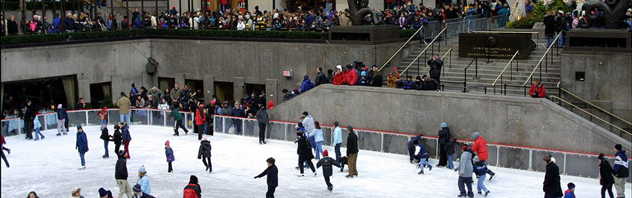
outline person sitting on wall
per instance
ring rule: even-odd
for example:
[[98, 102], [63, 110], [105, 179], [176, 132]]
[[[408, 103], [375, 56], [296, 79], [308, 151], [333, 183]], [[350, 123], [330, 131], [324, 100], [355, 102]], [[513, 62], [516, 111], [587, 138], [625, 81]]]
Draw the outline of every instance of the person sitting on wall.
[[425, 74], [422, 78], [421, 86], [421, 90], [439, 90], [438, 83], [435, 79], [431, 78], [426, 75]]
[[533, 98], [542, 98], [546, 97], [546, 93], [544, 85], [542, 84], [540, 79], [534, 79], [531, 87], [529, 90], [529, 95]]
[[387, 87], [390, 88], [396, 88], [398, 81], [399, 83], [400, 75], [397, 70], [397, 67], [393, 67], [392, 71], [387, 75]]

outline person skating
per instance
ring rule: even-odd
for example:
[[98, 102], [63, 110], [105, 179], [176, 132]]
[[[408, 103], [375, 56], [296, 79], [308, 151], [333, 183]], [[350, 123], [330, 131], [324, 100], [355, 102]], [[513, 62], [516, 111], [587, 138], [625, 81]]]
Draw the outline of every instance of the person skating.
[[545, 194], [544, 198], [552, 198], [561, 197], [564, 195], [563, 194], [560, 183], [559, 168], [556, 164], [554, 158], [549, 155], [542, 158], [546, 164], [546, 168], [545, 177], [543, 184], [543, 190]]
[[3, 146], [7, 143], [6, 142], [4, 137], [1, 133], [0, 135], [1, 141], [2, 146], [1, 157], [5, 164], [8, 169], [10, 166], [8, 161], [4, 153], [5, 149], [10, 155], [10, 149]]
[[74, 198], [84, 198], [83, 194], [82, 196], [81, 193], [82, 189], [80, 188], [74, 188], [71, 192], [71, 197]]
[[102, 156], [105, 160], [105, 158], [109, 158], [109, 151], [108, 147], [109, 141], [114, 137], [110, 135], [109, 134], [106, 124], [102, 124], [101, 127], [102, 133], [100, 137], [104, 142], [104, 146], [105, 152], [103, 156]]
[[182, 106], [182, 104], [178, 103], [173, 103], [175, 104], [171, 106], [172, 115], [175, 121], [174, 124], [174, 136], [179, 136], [179, 130], [177, 129], [182, 128], [185, 132], [185, 136], [188, 132], [188, 131], [184, 126], [182, 122], [183, 118], [182, 114], [179, 112]]
[[198, 182], [198, 178], [194, 175], [190, 175], [190, 180], [186, 187], [184, 188], [183, 197], [184, 198], [201, 198], [201, 188]]
[[428, 152], [422, 144], [416, 140], [412, 143], [415, 145], [418, 147], [419, 147], [419, 151], [417, 155], [419, 160], [419, 162], [416, 167], [421, 169], [419, 173], [417, 174], [424, 174], [424, 169], [427, 165], [430, 171], [432, 170], [432, 166], [428, 161], [428, 159], [430, 156]]
[[416, 147], [417, 146], [415, 142], [419, 140], [421, 137], [421, 135], [418, 135], [414, 137], [409, 141], [408, 140], [407, 146], [409, 155], [409, 159], [411, 164], [417, 163], [419, 159], [415, 158], [418, 157], [415, 155]]
[[445, 150], [445, 148], [446, 144], [450, 141], [451, 137], [450, 129], [448, 127], [447, 123], [441, 123], [441, 127], [438, 134], [439, 150], [439, 163], [435, 166], [440, 167], [444, 167], [448, 165], [448, 155]]
[[314, 174], [316, 176], [316, 172], [313, 163], [310, 161], [315, 158], [314, 157], [312, 153], [308, 142], [302, 131], [297, 131], [297, 136], [299, 136], [297, 151], [297, 153], [299, 156], [299, 165], [300, 175], [298, 176], [304, 176], [304, 167], [300, 165], [306, 162]]
[[260, 178], [267, 175], [267, 181], [268, 189], [266, 193], [266, 198], [274, 198], [274, 195], [276, 187], [278, 187], [278, 170], [275, 164], [275, 159], [271, 157], [266, 160], [268, 166], [269, 167], [260, 174], [254, 177], [255, 179]]
[[[488, 160], [489, 153], [488, 155], [487, 143], [485, 139], [481, 136], [480, 132], [476, 132], [472, 134], [474, 140], [475, 140], [473, 145], [471, 149], [479, 158], [482, 163], [486, 163], [487, 158]], [[488, 168], [486, 173], [490, 175], [489, 181], [490, 179], [490, 181], [495, 177], [495, 173]]]
[[[568, 190], [566, 190], [564, 194], [564, 198], [576, 198], [575, 193], [574, 195], [575, 187], [574, 183], [570, 182], [567, 184]], [[603, 194], [602, 192], [602, 196], [603, 198]], [[611, 194], [612, 196], [612, 193]]]
[[88, 142], [86, 134], [83, 130], [81, 125], [79, 125], [77, 126], [76, 145], [76, 150], [78, 150], [80, 157], [81, 162], [81, 166], [78, 170], [82, 170], [86, 168], [85, 163], [85, 153], [88, 152], [89, 148], [88, 147]]
[[316, 121], [314, 122], [315, 126], [315, 129], [308, 133], [308, 134], [311, 140], [313, 138], [315, 144], [312, 145], [314, 148], [316, 155], [316, 159], [319, 160], [321, 155], [323, 151], [322, 146], [324, 140], [323, 136], [323, 132], [318, 121]]
[[601, 198], [605, 198], [605, 192], [607, 191], [609, 195], [610, 198], [614, 198], [614, 193], [613, 195], [612, 189], [614, 182], [613, 174], [614, 172], [608, 161], [607, 161], [604, 156], [602, 152], [598, 157], [598, 159], [600, 162], [599, 166], [600, 174], [600, 185], [602, 185], [601, 192]]
[[128, 198], [129, 198], [134, 195], [133, 194], [132, 189], [127, 180], [128, 176], [128, 173], [126, 163], [125, 152], [121, 150], [117, 153], [118, 159], [116, 163], [115, 170], [115, 179], [116, 179], [119, 190], [118, 198], [123, 198], [123, 195], [126, 194]]
[[259, 143], [262, 144], [266, 144], [265, 137], [266, 127], [269, 121], [269, 116], [264, 105], [260, 104], [259, 103], [259, 108], [260, 108], [257, 112], [255, 117], [256, 117], [258, 123], [259, 129]]
[[[140, 188], [144, 194], [150, 194], [151, 191], [150, 186], [149, 177], [147, 176], [147, 172], [143, 164], [139, 169], [138, 173], [139, 179], [136, 185], [140, 185]], [[136, 192], [135, 188], [134, 191]]]
[[342, 155], [341, 154], [340, 148], [342, 144], [342, 131], [340, 127], [339, 126], [339, 122], [335, 121], [337, 122], [334, 122], [334, 139], [333, 144], [335, 147], [335, 152], [336, 156], [335, 160], [338, 162], [339, 162]]
[[333, 158], [329, 157], [328, 156], [328, 151], [324, 149], [323, 154], [323, 158], [318, 161], [316, 165], [318, 169], [321, 165], [323, 168], [323, 174], [325, 181], [327, 185], [327, 190], [332, 191], [333, 190], [333, 186], [330, 181], [330, 177], [332, 176], [333, 172], [333, 166], [339, 167], [338, 163]]
[[67, 112], [66, 111], [63, 107], [61, 103], [57, 106], [57, 110], [58, 126], [57, 124], [58, 132], [56, 135], [57, 136], [61, 136], [61, 134], [67, 135], [68, 131], [68, 125], [69, 121]]
[[198, 153], [198, 159], [202, 159], [204, 166], [205, 164], [206, 170], [207, 171], [212, 172], [211, 153], [212, 147], [210, 141], [207, 140], [207, 136], [205, 135], [202, 136], [202, 141], [201, 141]]
[[195, 121], [196, 129], [198, 133], [198, 140], [201, 140], [203, 134], [205, 134], [205, 130], [204, 132], [206, 121], [206, 111], [202, 103], [200, 103], [196, 109], [195, 112]]
[[170, 142], [167, 140], [165, 143], [165, 151], [166, 159], [168, 163], [168, 173], [171, 173], [173, 171], [172, 166], [172, 162], [175, 161], [174, 153], [171, 147], [170, 146]]
[[484, 191], [484, 195], [487, 196], [490, 192], [486, 187], [484, 184], [485, 178], [486, 178], [487, 168], [486, 164], [482, 163], [476, 155], [473, 159], [474, 164], [473, 165], [473, 170], [478, 180], [477, 184], [477, 188], [478, 194], [482, 194]]
[[357, 135], [354, 132], [353, 128], [351, 126], [347, 126], [347, 130], [349, 134], [347, 140], [347, 154], [348, 158], [349, 174], [345, 177], [349, 178], [353, 178], [354, 176], [358, 176], [357, 168], [356, 167], [357, 161], [357, 157], [359, 150], [357, 141], [358, 141]]
[[120, 126], [118, 125], [114, 125], [114, 128], [115, 130], [112, 137], [112, 141], [114, 142], [115, 146], [115, 154], [118, 154], [120, 150], [120, 147], [122, 143], [122, 133], [120, 131]]
[[101, 110], [97, 116], [99, 118], [101, 126], [102, 125], [107, 125], [108, 115], [108, 107], [106, 106], [104, 106]]
[[24, 132], [26, 135], [25, 139], [33, 139], [32, 133], [34, 128], [33, 123], [34, 125], [34, 119], [36, 119], [36, 114], [35, 110], [31, 105], [31, 101], [27, 99], [26, 104], [26, 105], [22, 107], [22, 115], [21, 117], [24, 122]]
[[121, 134], [122, 136], [122, 140], [124, 144], [125, 153], [125, 157], [128, 159], [130, 159], [131, 158], [129, 150], [129, 145], [132, 139], [129, 130], [128, 123], [123, 122], [119, 124], [122, 132]]
[[444, 147], [445, 152], [448, 157], [447, 166], [448, 169], [452, 169], [454, 168], [454, 164], [453, 164], [455, 152], [454, 146], [456, 143], [457, 139], [455, 138], [453, 138], [453, 139], [446, 143], [446, 144]]
[[33, 122], [35, 123], [33, 123], [35, 134], [35, 139], [33, 140], [38, 141], [40, 136], [41, 136], [41, 139], [44, 139], [45, 137], [41, 132], [41, 123], [38, 118], [35, 118]]
[[134, 193], [133, 198], [156, 198], [149, 194], [142, 191], [142, 189], [141, 185], [137, 184], [133, 186], [133, 189]]
[[[472, 176], [473, 172], [472, 157], [472, 151], [466, 145], [462, 147], [463, 152], [460, 158], [459, 165], [454, 169], [455, 173], [457, 170], [459, 174], [458, 185], [460, 193], [457, 197], [475, 197], [472, 188]], [[467, 185], [467, 195], [465, 188]]]
[[615, 178], [614, 185], [615, 188], [617, 192], [617, 198], [621, 198], [625, 197], [625, 187], [626, 179], [629, 175], [629, 167], [628, 169], [629, 164], [628, 159], [625, 153], [625, 150], [622, 149], [622, 145], [620, 144], [616, 144], [615, 147], [616, 152], [615, 157], [613, 170]]

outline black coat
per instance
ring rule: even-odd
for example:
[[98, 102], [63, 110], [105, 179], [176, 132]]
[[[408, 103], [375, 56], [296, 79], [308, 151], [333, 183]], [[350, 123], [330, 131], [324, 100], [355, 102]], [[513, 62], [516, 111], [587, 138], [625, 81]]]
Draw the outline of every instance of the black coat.
[[120, 131], [121, 130], [115, 130], [115, 132], [113, 134], [113, 140], [114, 144], [119, 145], [122, 143], [122, 135]]
[[562, 190], [560, 184], [559, 168], [555, 163], [551, 162], [546, 166], [545, 179], [543, 185], [543, 191], [549, 193], [555, 193], [555, 197], [559, 197], [563, 196]]
[[333, 167], [331, 166], [335, 166], [339, 167], [339, 166], [333, 158], [329, 157], [324, 157], [318, 161], [316, 165], [317, 167], [317, 168], [322, 166], [323, 168], [323, 173], [324, 177], [330, 177], [333, 173]]
[[543, 22], [545, 26], [545, 35], [547, 36], [551, 36], [555, 34], [555, 19], [553, 15], [548, 15], [544, 18]]
[[449, 142], [451, 138], [451, 133], [449, 129], [449, 127], [445, 127], [440, 130], [438, 134], [438, 138], [439, 144], [445, 146], [445, 144]]
[[205, 157], [211, 157], [211, 151], [212, 147], [210, 143], [211, 142], [207, 140], [203, 140], [205, 141], [202, 141], [200, 147], [199, 146], [198, 158]]
[[100, 139], [107, 140], [111, 139], [109, 137], [109, 133], [107, 128], [103, 128], [102, 131], [102, 135], [101, 133]]
[[347, 155], [352, 154], [356, 154], [359, 152], [358, 143], [357, 144], [358, 139], [357, 135], [354, 133], [349, 133], [349, 135], [347, 139]]
[[325, 74], [321, 72], [317, 74], [315, 81], [315, 86], [317, 86], [323, 84], [327, 84], [328, 82], [328, 80]]
[[600, 184], [602, 185], [613, 184], [614, 182], [613, 172], [614, 172], [612, 168], [607, 160], [602, 160], [602, 161], [599, 166], [600, 168]]
[[277, 187], [278, 185], [278, 170], [276, 166], [277, 165], [274, 165], [270, 166], [260, 174], [255, 177], [256, 178], [260, 178], [267, 175], [267, 185], [270, 187]]
[[443, 61], [439, 59], [437, 60], [433, 60], [431, 59], [430, 61], [429, 59], [427, 64], [431, 67], [429, 73], [431, 78], [433, 78], [438, 79], [440, 76], [441, 69], [443, 65]]
[[128, 174], [126, 164], [126, 159], [123, 157], [125, 156], [118, 156], [118, 158], [115, 169], [115, 178], [118, 179], [122, 179], [126, 180], [128, 178]]
[[446, 154], [449, 155], [455, 154], [455, 150], [454, 147], [456, 143], [456, 140], [454, 139], [452, 140], [447, 142], [443, 148]]
[[13, 35], [18, 33], [18, 26], [16, 22], [15, 21], [7, 20], [7, 30], [9, 35]]
[[375, 77], [374, 75], [369, 83], [370, 86], [377, 87], [382, 87], [383, 83], [383, 80], [381, 75], [376, 75]]
[[299, 156], [299, 160], [302, 161], [310, 160], [314, 158], [314, 155], [313, 155], [310, 147], [309, 144], [305, 138], [305, 136], [301, 136], [298, 141], [298, 144], [297, 153]]

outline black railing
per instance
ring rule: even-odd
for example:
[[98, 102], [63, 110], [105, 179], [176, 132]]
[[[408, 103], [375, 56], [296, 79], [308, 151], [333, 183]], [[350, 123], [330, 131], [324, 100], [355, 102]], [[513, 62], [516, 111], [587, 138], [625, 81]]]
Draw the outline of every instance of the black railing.
[[464, 72], [463, 90], [462, 92], [468, 92], [467, 89], [467, 71], [470, 66], [471, 66], [473, 62], [475, 66], [475, 77], [473, 78], [477, 79], [478, 77], [477, 72], [478, 74], [478, 60], [477, 62], [478, 57], [476, 57], [468, 64], [469, 65], [465, 67]]

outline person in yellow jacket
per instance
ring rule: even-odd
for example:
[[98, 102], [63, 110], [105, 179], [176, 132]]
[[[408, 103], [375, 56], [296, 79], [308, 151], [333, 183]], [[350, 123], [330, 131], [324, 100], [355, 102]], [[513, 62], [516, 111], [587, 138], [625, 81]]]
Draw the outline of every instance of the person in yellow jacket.
[[121, 97], [117, 100], [116, 104], [119, 108], [120, 120], [120, 122], [125, 122], [129, 124], [131, 124], [130, 117], [131, 116], [130, 111], [131, 102], [124, 92], [121, 92]]

